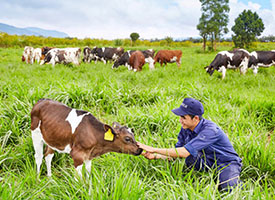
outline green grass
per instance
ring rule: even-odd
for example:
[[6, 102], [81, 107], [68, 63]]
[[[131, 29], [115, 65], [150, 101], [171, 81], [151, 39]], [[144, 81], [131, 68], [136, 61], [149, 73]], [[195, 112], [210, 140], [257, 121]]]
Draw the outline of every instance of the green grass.
[[[111, 64], [104, 65], [103, 63], [91, 64], [82, 63], [80, 66], [46, 65], [41, 66], [37, 64], [29, 65], [21, 62], [22, 49], [0, 49], [0, 199], [275, 199], [275, 138], [274, 134], [275, 120], [275, 68], [260, 69], [258, 75], [254, 76], [250, 69], [245, 76], [241, 76], [238, 71], [227, 71], [225, 79], [221, 81], [221, 76], [217, 71], [210, 77], [202, 68], [211, 62], [216, 53], [201, 53], [199, 46], [180, 48], [183, 52], [182, 65], [179, 70], [175, 63], [162, 68], [158, 63], [155, 70], [150, 70], [147, 63], [141, 72], [135, 73], [122, 66], [115, 70], [111, 70]], [[235, 149], [243, 160], [243, 169], [241, 176], [245, 186], [243, 190], [237, 189], [230, 193], [219, 193], [215, 182], [216, 174], [212, 172], [207, 173], [187, 170], [183, 159], [177, 159], [171, 162], [159, 160], [155, 161], [149, 161], [142, 157], [113, 153], [107, 154], [92, 160], [92, 168], [90, 176], [82, 180], [75, 181], [76, 175], [70, 155], [56, 153], [53, 159], [53, 174], [51, 178], [46, 177], [45, 163], [43, 163], [40, 177], [36, 175], [34, 156], [30, 131], [30, 112], [35, 102], [42, 98], [51, 98], [62, 102], [72, 107], [87, 110], [104, 123], [110, 124], [115, 121], [134, 129], [136, 140], [157, 147], [174, 147], [180, 127], [179, 119], [170, 111], [180, 105], [184, 97], [192, 97], [201, 100], [205, 108], [205, 113], [204, 117], [217, 123], [228, 135]], [[221, 51], [228, 48], [219, 47]]]

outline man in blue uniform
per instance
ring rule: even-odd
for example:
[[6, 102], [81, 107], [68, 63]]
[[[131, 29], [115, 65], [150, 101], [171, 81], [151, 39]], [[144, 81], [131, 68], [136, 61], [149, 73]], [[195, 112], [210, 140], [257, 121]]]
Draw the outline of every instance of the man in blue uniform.
[[182, 126], [178, 136], [178, 141], [175, 146], [177, 148], [156, 148], [139, 143], [138, 146], [146, 151], [143, 155], [148, 159], [168, 159], [180, 157], [185, 158], [185, 162], [188, 167], [193, 167], [197, 170], [204, 170], [206, 171], [210, 168], [218, 169], [219, 175], [219, 190], [232, 190], [229, 188], [237, 186], [240, 182], [239, 176], [241, 171], [242, 161], [234, 149], [227, 136], [216, 124], [211, 121], [202, 118], [204, 111], [203, 105], [198, 100], [191, 98], [185, 98], [179, 108], [173, 109], [172, 112], [180, 117], [179, 120]]

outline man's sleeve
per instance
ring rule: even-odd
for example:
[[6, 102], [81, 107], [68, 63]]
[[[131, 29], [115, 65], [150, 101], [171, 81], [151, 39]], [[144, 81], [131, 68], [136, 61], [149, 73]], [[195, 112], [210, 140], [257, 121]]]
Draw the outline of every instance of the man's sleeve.
[[198, 136], [194, 138], [184, 146], [191, 155], [195, 157], [197, 156], [198, 152], [199, 151], [206, 148], [217, 141], [220, 135], [219, 129], [218, 127], [214, 127], [212, 128], [211, 128], [204, 130], [198, 134]]
[[182, 127], [181, 130], [178, 135], [178, 141], [175, 146], [176, 148], [179, 147], [183, 147], [185, 143], [184, 131]]

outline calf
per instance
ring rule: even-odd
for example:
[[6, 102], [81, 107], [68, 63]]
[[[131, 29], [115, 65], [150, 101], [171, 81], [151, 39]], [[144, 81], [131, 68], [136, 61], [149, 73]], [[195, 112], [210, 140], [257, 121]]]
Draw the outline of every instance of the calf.
[[248, 64], [248, 68], [252, 68], [254, 74], [257, 74], [259, 66], [260, 67], [269, 67], [273, 65], [275, 65], [275, 50], [271, 50], [273, 51], [253, 51], [250, 55]]
[[34, 48], [29, 46], [25, 46], [22, 57], [22, 61], [24, 62], [25, 60], [27, 64], [33, 64], [34, 60], [33, 51], [34, 53]]
[[[125, 52], [124, 52], [122, 56], [115, 61], [112, 67], [112, 69], [117, 68], [121, 65], [125, 65], [130, 71], [132, 68], [129, 63], [129, 59], [132, 53], [136, 51], [134, 50], [129, 50]], [[141, 51], [145, 57], [145, 62], [148, 63], [149, 63], [149, 67], [150, 69], [154, 69], [154, 55], [155, 51], [153, 49], [149, 49], [147, 50]]]
[[136, 71], [141, 71], [143, 66], [145, 63], [145, 57], [141, 51], [135, 51], [135, 53], [134, 51], [129, 59], [129, 63], [133, 70]]
[[235, 69], [240, 68], [240, 72], [241, 74], [245, 74], [248, 66], [248, 60], [250, 55], [249, 52], [243, 49], [236, 49], [238, 50], [230, 51], [225, 51], [219, 52], [211, 63], [210, 65], [205, 67], [206, 71], [211, 75], [213, 74], [214, 70], [218, 70], [217, 71], [222, 73], [222, 79], [225, 79], [226, 69]]
[[118, 59], [124, 53], [124, 49], [120, 47], [116, 48], [108, 47], [101, 47], [103, 48], [94, 47], [94, 49], [92, 51], [93, 56], [95, 59], [95, 63], [99, 60], [103, 61], [105, 65], [109, 60], [110, 60], [114, 61]]
[[159, 50], [154, 58], [154, 65], [157, 62], [159, 62], [162, 67], [163, 63], [166, 65], [168, 64], [166, 63], [171, 63], [176, 62], [176, 63], [179, 68], [181, 63], [182, 51], [180, 50]]
[[86, 111], [73, 109], [59, 102], [48, 99], [40, 99], [34, 106], [31, 112], [31, 128], [33, 144], [35, 152], [35, 159], [37, 167], [37, 172], [39, 174], [43, 156], [43, 143], [47, 144], [46, 145], [45, 157], [47, 169], [47, 175], [51, 177], [51, 162], [55, 151], [62, 153], [69, 153], [74, 161], [74, 165], [80, 176], [83, 164], [85, 163], [85, 167], [89, 173], [92, 166], [90, 160], [96, 157], [109, 152], [128, 153], [126, 154], [140, 155], [142, 151], [137, 145], [133, 134], [127, 126], [122, 126], [115, 122], [114, 122], [112, 127], [99, 121], [90, 113]]
[[62, 49], [56, 48], [52, 48], [54, 49], [49, 50], [44, 59], [40, 64], [41, 65], [45, 64], [46, 63], [51, 63], [54, 67], [56, 63], [60, 63], [67, 64], [72, 63], [76, 65], [79, 65], [79, 61], [81, 52], [81, 49], [79, 48], [66, 48]]

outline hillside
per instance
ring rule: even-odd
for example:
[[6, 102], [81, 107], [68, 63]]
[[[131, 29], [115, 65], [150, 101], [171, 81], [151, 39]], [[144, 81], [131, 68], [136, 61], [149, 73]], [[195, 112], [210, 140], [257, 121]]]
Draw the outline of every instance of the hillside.
[[9, 34], [12, 35], [26, 35], [30, 36], [31, 35], [38, 36], [51, 37], [55, 37], [60, 38], [69, 37], [69, 35], [63, 32], [61, 32], [54, 30], [48, 30], [35, 27], [31, 27], [21, 28], [17, 27], [2, 23], [0, 23], [0, 32], [4, 32]]

